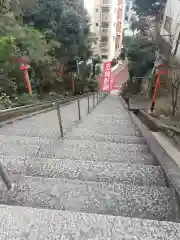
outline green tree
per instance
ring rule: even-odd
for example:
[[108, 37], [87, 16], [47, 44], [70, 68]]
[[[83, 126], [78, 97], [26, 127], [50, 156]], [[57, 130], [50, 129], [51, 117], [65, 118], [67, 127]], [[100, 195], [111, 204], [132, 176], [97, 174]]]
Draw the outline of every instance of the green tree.
[[128, 49], [133, 39], [132, 40], [132, 36], [124, 36], [123, 40], [123, 44], [124, 48]]
[[[11, 13], [0, 15], [0, 33], [4, 38], [9, 39], [14, 39], [9, 50], [9, 54], [1, 54], [1, 61], [3, 65], [1, 68], [5, 75], [9, 80], [13, 79], [16, 83], [18, 88], [18, 93], [26, 92], [26, 86], [24, 82], [24, 77], [23, 73], [19, 70], [20, 64], [13, 62], [13, 59], [24, 56], [28, 56], [29, 61], [32, 67], [35, 71], [37, 79], [38, 77], [40, 80], [43, 74], [39, 70], [44, 67], [48, 67], [52, 63], [53, 59], [48, 53], [53, 51], [53, 45], [50, 41], [48, 44], [42, 33], [31, 27], [27, 26], [21, 26], [14, 17], [15, 16]], [[4, 51], [8, 48], [4, 47]], [[8, 60], [7, 58], [8, 55]]]
[[[62, 1], [56, 0], [46, 0], [38, 1], [35, 4], [35, 8], [27, 7], [22, 7], [23, 19], [25, 23], [30, 24], [40, 30], [44, 32], [47, 41], [54, 41], [59, 42], [60, 45], [54, 49], [54, 55], [56, 59], [58, 65], [64, 70], [66, 75], [66, 79], [70, 78], [72, 78], [72, 75], [77, 74], [77, 68], [74, 68], [73, 72], [71, 71], [71, 67], [68, 63], [72, 60], [77, 61], [83, 61], [85, 62], [91, 57], [92, 53], [91, 49], [92, 45], [92, 38], [90, 38], [90, 27], [89, 20], [87, 12], [79, 1], [74, 1], [66, 0]], [[68, 86], [70, 86], [70, 79], [66, 81]], [[21, 2], [21, 7], [25, 0], [20, 0]]]
[[[55, 90], [59, 92], [71, 89], [71, 82], [72, 76], [77, 77], [85, 87], [89, 79], [89, 71], [93, 69], [86, 63], [92, 54], [92, 44], [94, 40], [90, 35], [90, 21], [87, 13], [80, 1], [68, 0], [33, 0], [28, 2], [24, 0], [17, 0], [9, 1], [5, 0], [0, 2], [0, 62], [0, 90], [9, 96], [18, 95], [27, 91], [23, 73], [19, 68], [21, 64], [12, 60], [21, 57], [26, 58], [31, 66], [30, 71], [30, 78], [33, 88], [40, 94]], [[70, 60], [85, 63], [81, 70], [81, 74], [78, 75], [77, 66], [71, 69]]]
[[162, 11], [163, 7], [164, 8], [166, 1], [166, 0], [135, 0], [134, 3], [134, 8], [136, 12], [139, 16], [154, 16], [156, 17], [160, 15]]
[[155, 57], [155, 53], [156, 47], [154, 43], [150, 40], [144, 38], [138, 39], [138, 38], [133, 40], [128, 50], [129, 69], [130, 73], [130, 77], [143, 77], [149, 70], [153, 68]]

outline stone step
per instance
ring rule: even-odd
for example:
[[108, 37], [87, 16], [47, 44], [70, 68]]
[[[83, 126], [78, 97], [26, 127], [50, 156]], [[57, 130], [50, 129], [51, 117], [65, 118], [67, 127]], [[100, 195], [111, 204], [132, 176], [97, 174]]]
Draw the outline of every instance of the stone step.
[[[10, 155], [17, 156], [36, 156], [38, 154], [40, 147], [37, 143], [37, 145], [22, 145], [11, 143], [12, 144], [8, 143], [10, 144], [6, 143], [8, 144], [1, 144], [1, 148], [0, 153], [2, 155], [12, 156]], [[46, 145], [41, 145], [44, 146]]]
[[[0, 134], [3, 135], [10, 135], [21, 136], [34, 137], [51, 138], [58, 139], [60, 135], [59, 130], [59, 128], [58, 125], [56, 129], [48, 130], [50, 131], [43, 129], [39, 129], [38, 131], [35, 129], [17, 128], [13, 128], [8, 130], [4, 129], [6, 128], [0, 129]], [[48, 129], [52, 128], [51, 127], [50, 125]]]
[[99, 130], [106, 129], [110, 130], [115, 128], [116, 131], [118, 129], [117, 133], [114, 134], [117, 134], [121, 132], [119, 131], [123, 131], [123, 133], [125, 128], [127, 131], [127, 133], [132, 134], [130, 133], [135, 134], [140, 134], [140, 133], [139, 129], [135, 126], [134, 126], [131, 124], [122, 124], [124, 123], [118, 124], [113, 124], [113, 123], [111, 124], [107, 123], [107, 124], [102, 122], [101, 124], [99, 121], [99, 123], [88, 120], [86, 121], [79, 126], [78, 126], [79, 128], [83, 127], [84, 128], [88, 127], [90, 129], [97, 129]]
[[134, 124], [134, 123], [131, 117], [128, 112], [122, 113], [121, 111], [115, 112], [117, 113], [112, 113], [97, 111], [97, 108], [94, 112], [93, 110], [89, 116], [88, 114], [88, 120], [90, 119], [94, 121], [96, 120], [101, 121], [104, 119], [105, 119], [105, 121], [109, 123], [114, 121], [115, 122], [119, 121], [119, 122], [123, 121], [122, 122]]
[[[93, 132], [89, 131], [91, 130], [87, 131], [86, 131], [87, 129], [81, 129], [81, 130], [78, 134], [78, 131], [72, 131], [72, 133], [70, 134], [65, 136], [65, 139], [73, 140], [88, 140], [92, 141], [93, 140], [97, 142], [107, 142], [129, 144], [146, 144], [146, 140], [142, 137], [117, 135], [106, 135], [100, 134]], [[83, 130], [84, 130], [84, 134], [83, 131]]]
[[86, 140], [90, 140], [106, 142], [111, 142], [129, 144], [146, 144], [146, 140], [142, 137], [130, 136], [119, 135], [115, 135], [99, 134], [90, 130], [89, 128], [75, 128], [70, 134], [65, 137], [67, 139], [75, 139]]
[[101, 119], [103, 118], [110, 119], [114, 120], [115, 119], [123, 120], [124, 119], [132, 121], [132, 118], [131, 118], [129, 113], [127, 112], [123, 112], [123, 115], [119, 110], [115, 112], [111, 113], [110, 113], [108, 108], [108, 112], [105, 113], [96, 108], [96, 110], [92, 112], [91, 111], [91, 116], [95, 118], [97, 117], [97, 119]]
[[[86, 120], [86, 124], [88, 124], [88, 123], [92, 125], [92, 124], [95, 125], [100, 126], [98, 125], [103, 126], [101, 125], [109, 126], [124, 127], [137, 128], [137, 126], [133, 122], [126, 120], [121, 120], [119, 121], [118, 119], [110, 120], [105, 118], [99, 119], [94, 118], [96, 117], [91, 117], [91, 114]], [[83, 123], [82, 124], [83, 126]]]
[[34, 177], [22, 177], [16, 179], [16, 186], [13, 192], [7, 192], [2, 182], [0, 188], [0, 204], [15, 205], [31, 207], [46, 208], [60, 210], [76, 211], [109, 215], [142, 218], [163, 221], [178, 221], [178, 214], [176, 202], [173, 193], [170, 189], [163, 187], [145, 187], [134, 185], [113, 184], [90, 182], [83, 182], [69, 181], [62, 179], [57, 179]]
[[101, 152], [101, 151], [117, 154], [119, 154], [123, 152], [145, 153], [149, 153], [149, 149], [147, 145], [137, 144], [129, 144], [105, 142], [97, 142], [89, 140], [66, 140], [66, 138], [63, 142], [63, 149], [69, 148], [73, 149], [77, 149], [83, 152], [90, 151], [96, 151]]
[[121, 164], [117, 163], [100, 162], [84, 161], [80, 160], [76, 161], [65, 159], [44, 159], [32, 158], [7, 157], [3, 158], [0, 158], [0, 162], [2, 162], [11, 175], [20, 173], [24, 175], [38, 177], [38, 176], [50, 178], [65, 178], [75, 180], [87, 181], [108, 182], [112, 182], [130, 184], [145, 185], [149, 186], [153, 185], [162, 186], [166, 186], [165, 181], [164, 174], [162, 168], [157, 166], [139, 165], [140, 164], [134, 165], [126, 163]]
[[[119, 119], [123, 119], [132, 120], [128, 112], [121, 109], [116, 109], [116, 111], [108, 109], [107, 111], [102, 111], [102, 109], [100, 108], [96, 108], [96, 111], [91, 112], [91, 116], [95, 118], [97, 115], [97, 118], [101, 118], [106, 117], [104, 118]], [[101, 106], [102, 108], [102, 105]]]
[[83, 141], [75, 140], [77, 141], [71, 140], [65, 140], [63, 146], [63, 151], [61, 146], [61, 148], [55, 147], [57, 148], [53, 150], [54, 154], [54, 155], [50, 154], [49, 156], [46, 150], [48, 149], [43, 148], [39, 151], [37, 157], [48, 157], [71, 159], [77, 160], [82, 159], [82, 160], [101, 161], [117, 162], [121, 163], [125, 162], [134, 163], [139, 163], [153, 165], [157, 162], [156, 161], [152, 155], [146, 151], [148, 146], [144, 145], [118, 144], [110, 143], [112, 144], [101, 142]]
[[0, 206], [1, 226], [3, 230], [1, 233], [1, 240], [14, 239], [26, 239], [30, 240], [47, 239], [55, 240], [58, 239], [69, 239], [80, 240], [93, 239], [100, 240], [104, 239], [123, 240], [180, 240], [180, 224], [171, 222], [163, 222], [146, 220], [131, 218], [92, 214], [79, 212], [59, 211], [44, 209], [29, 208], [25, 207], [5, 206]]
[[61, 146], [63, 142], [61, 141], [54, 141], [53, 144], [44, 142], [39, 142], [35, 142], [31, 140], [35, 138], [23, 137], [21, 138], [24, 139], [30, 139], [31, 143], [27, 144], [28, 143], [23, 144], [23, 143], [21, 144], [13, 140], [8, 143], [8, 142], [1, 145], [1, 150], [0, 154], [2, 155], [11, 156], [35, 157], [39, 155], [39, 151], [40, 153], [42, 151], [45, 156], [51, 156], [51, 157], [55, 156], [55, 151], [56, 147], [58, 150]]
[[[123, 113], [120, 111], [119, 110], [115, 112], [107, 112], [103, 112], [96, 108], [96, 110], [91, 112], [91, 113], [90, 117], [94, 118], [95, 120], [97, 116], [97, 119], [101, 119], [104, 118], [113, 120], [117, 119], [115, 120], [121, 120], [119, 121], [124, 120], [131, 121], [133, 122], [131, 117], [130, 117], [129, 113], [125, 112], [126, 113]], [[109, 109], [107, 110], [109, 111]]]
[[88, 151], [84, 152], [79, 152], [78, 149], [72, 148], [72, 149], [59, 144], [55, 147], [53, 146], [54, 149], [52, 149], [52, 146], [48, 145], [37, 146], [35, 145], [30, 145], [18, 146], [14, 144], [13, 144], [1, 147], [1, 151], [0, 158], [2, 158], [6, 156], [29, 157], [46, 158], [56, 158], [73, 160], [77, 160], [81, 159], [83, 161], [89, 160], [92, 161], [108, 162], [127, 163], [137, 164], [150, 165], [157, 165], [157, 161], [156, 160], [153, 156], [152, 154], [140, 152], [127, 152], [123, 151], [119, 154], [115, 154], [106, 152], [100, 152], [96, 150], [92, 152], [93, 151], [89, 152]]
[[38, 145], [45, 144], [51, 144], [53, 143], [53, 139], [49, 138], [45, 137], [47, 138], [35, 137], [20, 136], [12, 135], [0, 135], [0, 143], [2, 147], [2, 143], [3, 144], [7, 145], [10, 144], [25, 145], [38, 144]]
[[87, 128], [91, 129], [91, 131], [99, 134], [110, 135], [110, 136], [115, 135], [133, 136], [141, 137], [142, 135], [142, 134], [138, 128], [137, 130], [133, 128], [128, 128], [121, 126], [122, 127], [112, 126], [106, 126], [104, 125], [100, 126], [94, 125], [93, 127], [93, 124], [89, 126], [88, 124], [84, 123], [84, 124], [78, 127], [78, 129], [83, 128]]

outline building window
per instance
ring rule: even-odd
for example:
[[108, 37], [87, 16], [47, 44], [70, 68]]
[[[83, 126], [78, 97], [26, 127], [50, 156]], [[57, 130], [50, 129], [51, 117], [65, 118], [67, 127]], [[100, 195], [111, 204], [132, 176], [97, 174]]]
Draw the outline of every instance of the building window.
[[108, 55], [102, 55], [102, 59], [108, 59]]
[[102, 21], [101, 27], [104, 28], [108, 28], [109, 27], [109, 23], [103, 22]]
[[103, 4], [110, 4], [110, 0], [103, 0]]
[[164, 29], [169, 33], [171, 33], [171, 32], [172, 18], [167, 16], [166, 17], [164, 25]]
[[101, 8], [102, 12], [103, 13], [107, 13], [111, 10], [107, 7], [103, 7]]
[[99, 26], [99, 23], [96, 23], [96, 26]]
[[96, 9], [96, 12], [98, 12], [98, 9]]
[[101, 37], [101, 42], [104, 43], [108, 43], [108, 38], [103, 37], [102, 39]]

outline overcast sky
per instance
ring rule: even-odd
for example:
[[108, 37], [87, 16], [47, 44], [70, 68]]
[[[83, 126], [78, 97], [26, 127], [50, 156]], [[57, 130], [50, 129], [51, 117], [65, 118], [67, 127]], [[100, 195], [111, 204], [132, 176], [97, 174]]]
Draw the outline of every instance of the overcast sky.
[[93, 1], [95, 0], [84, 0], [85, 6], [89, 12], [91, 12], [93, 7]]

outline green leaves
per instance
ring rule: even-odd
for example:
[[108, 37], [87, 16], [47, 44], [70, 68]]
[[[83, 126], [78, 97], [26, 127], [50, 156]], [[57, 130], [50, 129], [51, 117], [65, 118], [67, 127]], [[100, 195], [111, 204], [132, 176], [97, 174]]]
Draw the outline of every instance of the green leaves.
[[155, 58], [155, 54], [156, 46], [153, 41], [143, 38], [135, 38], [131, 43], [128, 50], [128, 56], [130, 72], [131, 78], [132, 76], [139, 77], [143, 77], [148, 71], [148, 70], [152, 68], [154, 63]]
[[[29, 69], [33, 90], [39, 93], [53, 91], [53, 90], [60, 91], [65, 88], [68, 92], [71, 87], [71, 81], [72, 73], [76, 76], [77, 67], [72, 70], [68, 63], [71, 60], [83, 60], [85, 64], [92, 54], [91, 48], [93, 39], [89, 37], [90, 35], [90, 27], [88, 14], [79, 0], [33, 0], [29, 1], [23, 0], [12, 0], [8, 5], [9, 1], [4, 1], [4, 5], [0, 7], [0, 89], [10, 97], [28, 92], [26, 86], [24, 79], [24, 73], [19, 68], [21, 64], [12, 60], [26, 55], [32, 68]], [[82, 66], [81, 77], [84, 85], [89, 75], [89, 68], [85, 66], [86, 71]], [[66, 82], [64, 79], [68, 79]]]
[[11, 56], [11, 51], [13, 50], [14, 46], [14, 40], [16, 39], [11, 36], [3, 36], [1, 37], [0, 38], [0, 62], [3, 62], [8, 60]]
[[134, 8], [139, 16], [142, 16], [143, 15], [147, 17], [148, 16], [155, 16], [159, 15], [159, 14], [162, 10], [166, 2], [166, 0], [157, 0], [159, 1], [155, 0], [135, 0], [134, 3]]
[[54, 45], [55, 54], [58, 59], [62, 59], [67, 58], [71, 59], [78, 56], [83, 56], [83, 58], [89, 57], [89, 51], [90, 45], [88, 44], [89, 28], [89, 22], [87, 13], [79, 2], [80, 1], [60, 0], [43, 0], [41, 1], [37, 0], [36, 7], [35, 9], [25, 8], [23, 10], [23, 17], [25, 22], [29, 24], [30, 23], [35, 27], [40, 30], [44, 31], [47, 40], [54, 40], [60, 43], [60, 47], [56, 48]]

